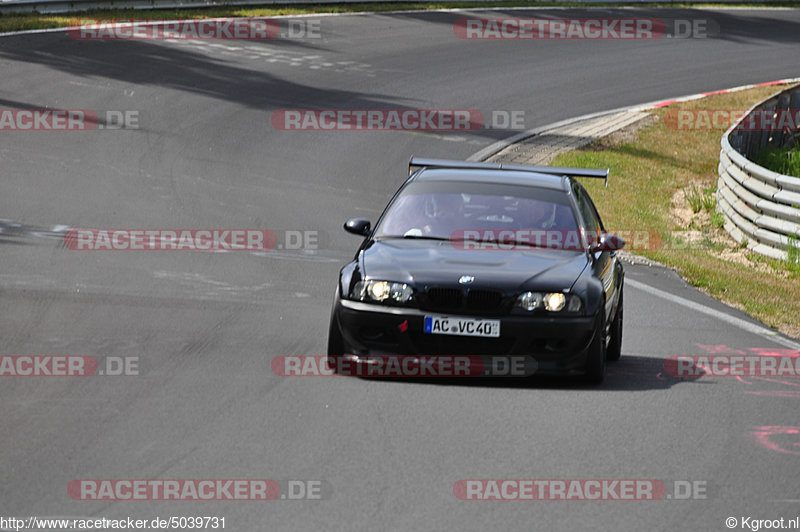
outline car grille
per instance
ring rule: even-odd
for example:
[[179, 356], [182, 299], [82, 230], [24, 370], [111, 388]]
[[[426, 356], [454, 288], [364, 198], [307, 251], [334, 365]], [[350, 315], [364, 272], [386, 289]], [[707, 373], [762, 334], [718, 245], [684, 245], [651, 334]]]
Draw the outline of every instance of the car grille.
[[481, 311], [484, 310], [494, 310], [498, 308], [502, 301], [502, 295], [499, 291], [485, 290], [469, 290], [467, 294], [467, 307], [471, 310]]
[[427, 290], [427, 297], [431, 306], [446, 309], [462, 307], [463, 295], [461, 289], [447, 288], [442, 288], [434, 287]]
[[431, 287], [425, 292], [425, 297], [420, 299], [420, 305], [422, 309], [443, 312], [460, 312], [474, 314], [488, 314], [495, 315], [507, 312], [502, 293], [496, 290], [476, 289], [469, 289], [465, 290], [457, 288], [441, 287]]

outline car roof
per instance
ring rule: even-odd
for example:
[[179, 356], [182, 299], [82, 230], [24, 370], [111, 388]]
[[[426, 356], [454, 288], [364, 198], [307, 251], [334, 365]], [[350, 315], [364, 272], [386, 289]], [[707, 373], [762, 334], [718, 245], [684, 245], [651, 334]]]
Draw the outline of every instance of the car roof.
[[460, 168], [456, 169], [446, 168], [423, 168], [413, 176], [413, 181], [431, 182], [436, 181], [444, 182], [449, 181], [519, 185], [555, 190], [568, 191], [569, 187], [566, 176], [549, 175], [542, 173], [526, 171]]

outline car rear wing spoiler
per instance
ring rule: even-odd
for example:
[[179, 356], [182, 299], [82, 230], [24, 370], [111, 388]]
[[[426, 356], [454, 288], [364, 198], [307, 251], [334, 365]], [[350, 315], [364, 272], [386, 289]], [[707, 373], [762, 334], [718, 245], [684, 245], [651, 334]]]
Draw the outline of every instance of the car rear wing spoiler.
[[425, 167], [434, 168], [471, 169], [503, 170], [529, 172], [541, 173], [550, 175], [578, 177], [601, 178], [605, 180], [605, 184], [607, 188], [608, 182], [609, 169], [593, 169], [568, 167], [536, 166], [501, 163], [475, 162], [413, 157], [409, 161], [409, 176], [417, 169]]

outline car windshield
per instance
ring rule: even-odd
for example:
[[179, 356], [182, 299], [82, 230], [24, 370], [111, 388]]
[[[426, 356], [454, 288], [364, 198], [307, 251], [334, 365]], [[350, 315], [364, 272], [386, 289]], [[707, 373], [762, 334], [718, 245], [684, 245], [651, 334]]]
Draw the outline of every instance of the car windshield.
[[527, 186], [461, 182], [416, 182], [408, 185], [388, 207], [375, 233], [375, 238], [419, 238], [450, 241], [477, 240], [485, 242], [524, 243], [529, 246], [568, 249], [582, 248], [573, 211], [566, 193], [562, 191]]

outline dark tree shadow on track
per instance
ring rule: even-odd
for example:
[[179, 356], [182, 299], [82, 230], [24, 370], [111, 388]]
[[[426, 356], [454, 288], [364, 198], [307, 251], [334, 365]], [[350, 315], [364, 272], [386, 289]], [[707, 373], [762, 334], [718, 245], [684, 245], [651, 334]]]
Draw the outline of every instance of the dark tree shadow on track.
[[[477, 18], [594, 19], [618, 18], [623, 19], [644, 18], [661, 20], [663, 31], [658, 31], [658, 39], [679, 41], [692, 38], [703, 39], [709, 38], [740, 42], [762, 41], [787, 44], [800, 43], [799, 21], [779, 18], [775, 11], [765, 11], [761, 14], [755, 14], [749, 10], [732, 11], [683, 8], [613, 7], [533, 9], [510, 9], [488, 5], [481, 11], [393, 13], [389, 16], [448, 26], [447, 30], [455, 37], [453, 26], [457, 20], [473, 16]], [[693, 22], [698, 20], [698, 35], [691, 35]], [[516, 42], [525, 43], [526, 39], [520, 39]], [[529, 38], [528, 43], [536, 41]], [[684, 21], [689, 21], [688, 27]]]
[[[368, 91], [357, 91], [315, 86], [286, 80], [273, 73], [268, 57], [253, 59], [244, 67], [229, 56], [208, 55], [215, 53], [194, 51], [178, 44], [155, 41], [95, 41], [74, 39], [63, 33], [49, 33], [33, 36], [13, 37], [0, 41], [0, 60], [39, 64], [53, 70], [93, 82], [99, 79], [109, 79], [137, 86], [148, 86], [180, 91], [227, 101], [260, 110], [337, 108], [346, 109], [391, 109], [398, 110], [415, 109], [414, 100]], [[234, 45], [262, 47], [266, 50], [282, 49], [274, 54], [280, 55], [289, 40], [277, 41], [236, 41]], [[316, 73], [308, 78], [314, 79], [326, 73], [324, 64], [335, 63], [335, 55], [314, 63], [298, 68], [314, 67]], [[342, 69], [347, 70], [350, 57], [342, 53]], [[367, 76], [356, 64], [352, 76]], [[477, 129], [469, 131], [474, 134], [492, 134], [486, 130]], [[324, 52], [325, 48], [315, 47], [311, 52]], [[302, 64], [305, 56], [294, 56]]]
[[[317, 108], [323, 102], [328, 106], [339, 104], [351, 107], [377, 108], [383, 106], [398, 107], [399, 103], [392, 97], [385, 95], [317, 87], [287, 81], [271, 73], [269, 62], [255, 63], [257, 69], [238, 66], [228, 57], [214, 57], [169, 43], [148, 41], [79, 41], [60, 33], [39, 35], [36, 41], [0, 42], [0, 59], [42, 64], [50, 69], [89, 80], [111, 79], [135, 85], [154, 86], [204, 95], [264, 110], [288, 107]], [[273, 46], [271, 41], [237, 41], [237, 46]]]

